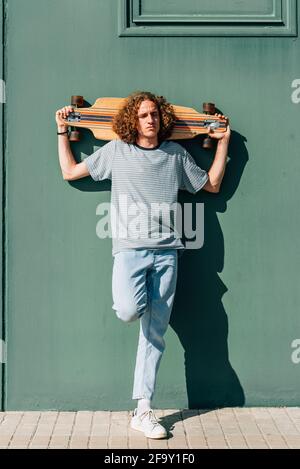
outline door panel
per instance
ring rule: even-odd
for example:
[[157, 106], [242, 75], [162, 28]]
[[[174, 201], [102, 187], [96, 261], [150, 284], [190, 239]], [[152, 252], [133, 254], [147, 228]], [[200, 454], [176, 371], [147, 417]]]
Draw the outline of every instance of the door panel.
[[[282, 36], [280, 32], [268, 37], [243, 33], [240, 26], [239, 37], [220, 32], [218, 24], [210, 25], [210, 31], [204, 34], [168, 33], [166, 24], [155, 34], [155, 18], [147, 27], [153, 30], [148, 37], [139, 37], [135, 23], [124, 24], [124, 9], [118, 10], [119, 1], [93, 0], [10, 0], [8, 4], [7, 53], [7, 127], [6, 170], [7, 294], [6, 329], [8, 349], [5, 409], [126, 409], [132, 406], [131, 395], [138, 329], [138, 324], [122, 325], [112, 310], [111, 286], [112, 260], [110, 239], [97, 238], [98, 204], [110, 201], [110, 186], [108, 182], [95, 183], [89, 178], [70, 183], [63, 180], [58, 163], [56, 130], [54, 116], [56, 109], [68, 103], [71, 95], [82, 94], [90, 105], [101, 96], [122, 97], [137, 89], [151, 90], [176, 104], [201, 109], [203, 101], [212, 101], [230, 118], [233, 132], [225, 176], [220, 194], [199, 193], [195, 196], [180, 192], [181, 203], [205, 203], [205, 241], [202, 249], [187, 251], [179, 261], [178, 285], [170, 327], [166, 335], [167, 348], [159, 370], [155, 407], [204, 407], [228, 405], [299, 405], [300, 366], [297, 362], [295, 340], [299, 338], [299, 229], [298, 190], [300, 168], [299, 105], [291, 101], [292, 82], [300, 77], [300, 44], [292, 18], [290, 24], [281, 23], [293, 36]], [[103, 144], [85, 130], [81, 143], [72, 146], [77, 162]], [[214, 154], [202, 150], [199, 139], [183, 143], [201, 167], [209, 170]], [[270, 15], [272, 5], [277, 16], [281, 2], [245, 2], [250, 7], [238, 14]], [[145, 2], [142, 14], [154, 16], [162, 12], [168, 17], [171, 2]], [[206, 2], [205, 14], [214, 14], [210, 7], [222, 2]], [[186, 14], [193, 14], [196, 2], [188, 1]], [[182, 15], [181, 2], [176, 2], [175, 15]], [[183, 27], [206, 28], [200, 21], [196, 27], [187, 23]]]
[[208, 1], [189, 0], [185, 2], [178, 0], [167, 0], [163, 2], [156, 0], [119, 0], [120, 19], [119, 24], [119, 35], [124, 36], [206, 36], [212, 37], [219, 36], [292, 36], [297, 35], [297, 22], [296, 18], [297, 0], [281, 0], [247, 1], [241, 2], [216, 0]]

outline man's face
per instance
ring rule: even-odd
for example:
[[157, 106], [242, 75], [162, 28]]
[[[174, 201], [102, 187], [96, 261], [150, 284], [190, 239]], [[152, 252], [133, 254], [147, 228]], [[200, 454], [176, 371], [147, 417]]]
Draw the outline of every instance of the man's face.
[[138, 112], [138, 119], [137, 128], [139, 137], [152, 138], [157, 137], [159, 130], [160, 126], [160, 122], [159, 113], [156, 104], [149, 100], [144, 100], [140, 105]]

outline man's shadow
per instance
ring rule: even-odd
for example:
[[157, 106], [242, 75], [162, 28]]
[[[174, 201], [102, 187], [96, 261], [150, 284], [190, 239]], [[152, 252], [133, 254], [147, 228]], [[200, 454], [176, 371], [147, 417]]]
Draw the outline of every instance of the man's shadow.
[[[211, 409], [219, 407], [236, 406], [242, 406], [245, 402], [245, 396], [239, 380], [230, 363], [228, 348], [228, 318], [222, 302], [222, 297], [228, 290], [227, 286], [223, 283], [218, 273], [222, 272], [224, 265], [224, 238], [217, 216], [217, 212], [224, 213], [227, 209], [227, 203], [231, 198], [237, 188], [245, 166], [248, 160], [248, 154], [244, 143], [246, 139], [238, 133], [233, 131], [231, 137], [228, 154], [231, 158], [227, 164], [220, 192], [216, 194], [200, 191], [195, 195], [190, 194], [185, 191], [179, 191], [179, 203], [204, 203], [204, 246], [199, 249], [187, 249], [179, 259], [177, 289], [170, 322], [171, 326], [176, 333], [184, 349], [185, 375], [189, 409]], [[201, 139], [197, 140], [180, 142], [189, 152], [201, 168], [208, 170], [212, 163], [215, 151], [202, 150]]]

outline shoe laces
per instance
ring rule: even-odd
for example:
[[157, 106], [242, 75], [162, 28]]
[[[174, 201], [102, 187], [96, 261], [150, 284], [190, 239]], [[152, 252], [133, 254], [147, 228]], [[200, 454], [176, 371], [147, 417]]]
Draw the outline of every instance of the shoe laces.
[[153, 428], [157, 426], [160, 426], [154, 413], [152, 409], [145, 411], [140, 417], [141, 420], [148, 418], [150, 423], [153, 425]]

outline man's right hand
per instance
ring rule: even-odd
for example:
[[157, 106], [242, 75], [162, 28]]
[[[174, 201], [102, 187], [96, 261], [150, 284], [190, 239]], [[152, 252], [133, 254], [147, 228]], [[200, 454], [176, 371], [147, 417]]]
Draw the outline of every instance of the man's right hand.
[[68, 126], [65, 125], [64, 119], [66, 119], [70, 113], [74, 111], [74, 108], [71, 106], [65, 106], [57, 111], [55, 116], [58, 129], [58, 131], [66, 131], [68, 127]]
[[[75, 159], [71, 150], [70, 145], [69, 139], [67, 138], [67, 134], [64, 135], [58, 138], [58, 146], [59, 160], [62, 173], [64, 179], [70, 181], [85, 177], [90, 175], [85, 159], [79, 163], [76, 163]], [[55, 116], [58, 129], [58, 132], [65, 132], [68, 128], [64, 121], [73, 110], [74, 112], [74, 107], [70, 106], [65, 106], [57, 111]]]

